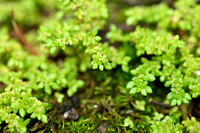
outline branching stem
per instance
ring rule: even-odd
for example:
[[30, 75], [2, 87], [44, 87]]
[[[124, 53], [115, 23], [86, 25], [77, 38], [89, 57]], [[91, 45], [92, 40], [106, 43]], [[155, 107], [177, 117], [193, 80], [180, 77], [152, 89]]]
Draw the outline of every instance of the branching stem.
[[38, 54], [34, 49], [31, 44], [27, 41], [22, 31], [18, 25], [17, 24], [15, 20], [13, 11], [11, 11], [11, 14], [12, 24], [14, 28], [14, 30], [16, 34], [20, 40], [25, 46], [28, 50], [29, 51], [34, 55], [36, 55], [37, 57]]
[[168, 108], [171, 108], [174, 107], [167, 104], [162, 103], [154, 100], [151, 98], [150, 97], [149, 102], [154, 104], [160, 106]]

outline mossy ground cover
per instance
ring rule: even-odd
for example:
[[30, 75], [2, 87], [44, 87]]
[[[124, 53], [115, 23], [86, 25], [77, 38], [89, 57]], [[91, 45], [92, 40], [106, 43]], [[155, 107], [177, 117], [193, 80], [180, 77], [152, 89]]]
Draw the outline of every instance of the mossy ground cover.
[[153, 0], [136, 1], [122, 0], [20, 0], [1, 0], [0, 5], [0, 116], [1, 132], [17, 132], [21, 133], [28, 132], [50, 132], [54, 133], [73, 132], [96, 132], [100, 133], [113, 132], [142, 132], [165, 133], [182, 133], [186, 132], [195, 133], [200, 133], [200, 117], [199, 113], [200, 105], [200, 46], [199, 42], [200, 38], [200, 8], [199, 1], [191, 0], [171, 0], [167, 1]]

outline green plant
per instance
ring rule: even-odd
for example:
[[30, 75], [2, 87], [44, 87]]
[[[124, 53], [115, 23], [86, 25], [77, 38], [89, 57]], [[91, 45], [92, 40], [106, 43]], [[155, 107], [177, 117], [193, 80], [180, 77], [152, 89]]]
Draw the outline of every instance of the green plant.
[[77, 133], [81, 132], [85, 132], [87, 133], [94, 132], [96, 131], [95, 127], [97, 126], [95, 122], [89, 119], [87, 119], [81, 118], [77, 121], [72, 122], [72, 126], [71, 127], [71, 123], [66, 123], [66, 125], [68, 125], [69, 130], [72, 132], [79, 132]]
[[[129, 7], [119, 1], [93, 0], [62, 0], [56, 1], [52, 0], [48, 2], [41, 0], [3, 0], [0, 4], [0, 8], [2, 12], [0, 15], [0, 119], [1, 131], [18, 132], [63, 130], [60, 132], [93, 132], [97, 131], [118, 132], [190, 132], [195, 133], [199, 131], [199, 125], [198, 106], [194, 103], [199, 102], [200, 90], [200, 78], [199, 74], [200, 66], [200, 49], [199, 45], [200, 35], [200, 28], [199, 24], [200, 18], [200, 5], [193, 0], [178, 0], [172, 3], [173, 8], [165, 3], [161, 3], [148, 6], [139, 6]], [[110, 15], [109, 8], [113, 7], [112, 11], [116, 11], [115, 20]], [[116, 7], [122, 4], [121, 11]], [[77, 96], [80, 100], [80, 105], [76, 98], [73, 98]], [[116, 21], [120, 18], [120, 22]]]
[[16, 84], [12, 86], [13, 85], [8, 86], [3, 93], [0, 94], [0, 113], [0, 123], [4, 122], [5, 121], [8, 125], [9, 131], [12, 132], [16, 131], [19, 132], [26, 132], [27, 130], [26, 126], [29, 124], [30, 120], [30, 119], [28, 119], [24, 120], [24, 117], [29, 114], [31, 114], [30, 117], [31, 119], [37, 118], [37, 119], [43, 121], [41, 122], [47, 123], [47, 117], [45, 114], [46, 110], [45, 109], [48, 105], [47, 103], [43, 103], [36, 98], [32, 96], [31, 95], [31, 90], [25, 87], [26, 85], [23, 86], [24, 83], [23, 83], [19, 81], [18, 80]]

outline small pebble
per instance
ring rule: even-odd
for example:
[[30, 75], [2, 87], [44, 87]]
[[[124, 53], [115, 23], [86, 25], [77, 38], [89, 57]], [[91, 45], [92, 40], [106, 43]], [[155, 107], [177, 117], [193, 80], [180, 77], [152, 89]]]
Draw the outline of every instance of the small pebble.
[[128, 110], [127, 109], [126, 114], [132, 114], [133, 112], [133, 110]]
[[67, 111], [63, 114], [63, 118], [65, 119], [69, 118], [70, 119], [76, 120], [80, 117], [79, 116], [73, 107], [72, 109]]
[[94, 105], [94, 108], [98, 108], [98, 105]]
[[63, 114], [63, 118], [66, 119], [67, 119], [69, 115], [69, 111], [67, 111]]

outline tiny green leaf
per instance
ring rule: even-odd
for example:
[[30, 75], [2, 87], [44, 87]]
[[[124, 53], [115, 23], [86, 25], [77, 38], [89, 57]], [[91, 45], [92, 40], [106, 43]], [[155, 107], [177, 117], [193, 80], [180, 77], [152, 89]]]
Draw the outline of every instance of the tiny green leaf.
[[23, 123], [23, 125], [27, 126], [29, 123], [31, 119], [26, 119]]
[[44, 123], [47, 123], [48, 122], [47, 117], [46, 115], [42, 115], [41, 121]]
[[127, 117], [124, 121], [124, 125], [125, 127], [129, 126], [131, 128], [134, 126], [133, 121], [129, 118], [131, 117]]
[[169, 94], [168, 92], [167, 99], [169, 100], [173, 98], [173, 93], [171, 91]]
[[29, 108], [27, 111], [28, 114], [29, 112], [29, 114], [33, 112], [33, 108]]
[[111, 70], [112, 68], [112, 67], [111, 63], [107, 62], [108, 63], [104, 63], [104, 66], [106, 70]]
[[149, 81], [154, 81], [155, 79], [154, 75], [150, 74], [148, 75]]
[[129, 66], [127, 65], [122, 65], [122, 69], [124, 72], [128, 72], [129, 70]]
[[45, 86], [45, 89], [44, 89], [46, 93], [50, 95], [52, 91], [49, 85], [47, 83]]
[[52, 54], [56, 51], [56, 47], [51, 47], [50, 52]]
[[147, 93], [152, 93], [152, 88], [150, 86], [146, 86], [145, 91], [146, 89]]
[[94, 63], [92, 68], [95, 69], [99, 68], [98, 67], [98, 64], [96, 63]]
[[60, 87], [57, 83], [53, 82], [52, 81], [51, 86], [53, 89], [58, 90]]
[[136, 75], [137, 71], [137, 70], [134, 69], [129, 72], [133, 75]]
[[177, 104], [177, 100], [175, 99], [174, 98], [171, 102], [171, 106], [175, 106]]
[[135, 86], [134, 89], [133, 87], [130, 91], [130, 94], [135, 94], [137, 90]]
[[33, 119], [37, 117], [37, 114], [36, 113], [32, 113], [30, 117]]
[[183, 98], [183, 103], [188, 104], [190, 102], [185, 98]]
[[182, 103], [182, 101], [181, 100], [177, 100], [177, 105], [181, 105]]
[[162, 83], [165, 79], [165, 77], [163, 76], [162, 77], [161, 75], [160, 80]]
[[95, 40], [98, 41], [102, 40], [101, 39], [101, 37], [99, 36], [95, 36]]
[[99, 65], [99, 68], [102, 72], [104, 68], [104, 66], [103, 65]]
[[20, 116], [23, 117], [25, 116], [25, 110], [22, 108], [20, 108], [19, 111]]
[[146, 96], [147, 95], [147, 91], [144, 89], [142, 89], [141, 92], [142, 95]]
[[191, 100], [191, 95], [190, 97], [189, 93], [185, 93], [185, 98], [189, 100]]
[[134, 82], [132, 81], [128, 82], [128, 83], [126, 87], [127, 88], [129, 89], [133, 87], [134, 86]]
[[193, 98], [197, 98], [199, 94], [198, 93], [198, 92], [194, 93], [192, 95]]

